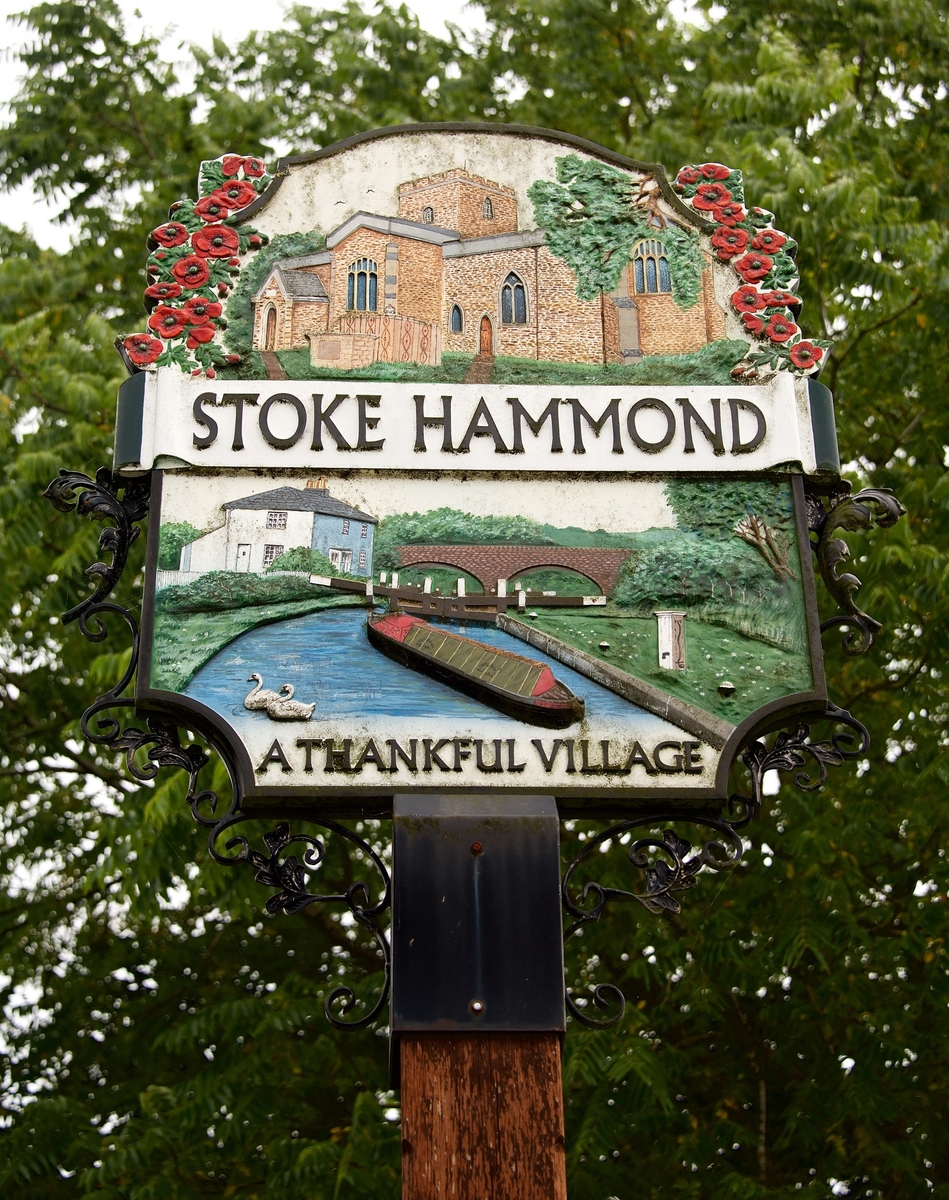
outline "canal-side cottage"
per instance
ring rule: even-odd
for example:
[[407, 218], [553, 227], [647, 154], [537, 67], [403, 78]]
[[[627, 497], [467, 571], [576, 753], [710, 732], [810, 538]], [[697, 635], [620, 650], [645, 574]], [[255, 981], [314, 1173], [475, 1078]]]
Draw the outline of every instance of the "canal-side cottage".
[[308, 481], [304, 489], [286, 486], [227, 502], [223, 506], [225, 524], [182, 547], [180, 571], [195, 573], [222, 570], [259, 573], [267, 569], [286, 551], [300, 547], [307, 547], [319, 551], [341, 572], [363, 576], [371, 574], [374, 531], [377, 519], [330, 495], [324, 478]]

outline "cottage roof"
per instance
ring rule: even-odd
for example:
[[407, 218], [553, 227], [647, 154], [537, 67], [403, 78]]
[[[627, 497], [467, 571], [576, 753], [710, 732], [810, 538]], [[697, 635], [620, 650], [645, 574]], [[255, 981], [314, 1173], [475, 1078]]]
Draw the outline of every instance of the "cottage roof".
[[299, 489], [285, 486], [266, 492], [227, 502], [222, 506], [226, 510], [266, 510], [299, 511], [353, 519], [363, 522], [375, 524], [377, 519], [331, 496], [326, 489], [316, 488]]

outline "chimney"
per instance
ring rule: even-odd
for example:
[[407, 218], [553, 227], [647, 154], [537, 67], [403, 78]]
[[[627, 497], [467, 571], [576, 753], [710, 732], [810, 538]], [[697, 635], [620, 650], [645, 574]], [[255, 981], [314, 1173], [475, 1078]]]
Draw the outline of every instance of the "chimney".
[[316, 480], [307, 480], [306, 485], [306, 490], [319, 490], [323, 491], [327, 490], [327, 481], [325, 476], [321, 476]]

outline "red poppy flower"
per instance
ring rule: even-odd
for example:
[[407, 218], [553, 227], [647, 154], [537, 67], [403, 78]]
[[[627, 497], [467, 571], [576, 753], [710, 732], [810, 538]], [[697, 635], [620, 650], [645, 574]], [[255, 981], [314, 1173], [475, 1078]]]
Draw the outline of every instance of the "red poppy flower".
[[770, 317], [764, 330], [766, 336], [773, 342], [782, 343], [787, 341], [799, 332], [798, 326], [787, 316], [777, 313]]
[[196, 202], [194, 208], [195, 214], [202, 220], [209, 223], [215, 223], [227, 217], [231, 206], [220, 197], [214, 193]]
[[761, 293], [766, 304], [771, 307], [780, 306], [800, 307], [803, 303], [800, 297], [790, 291], [779, 289]]
[[230, 209], [236, 209], [244, 207], [257, 198], [257, 193], [253, 185], [245, 180], [234, 180], [224, 184], [215, 190], [211, 195], [217, 198]]
[[155, 362], [162, 352], [163, 348], [161, 341], [146, 333], [138, 333], [124, 339], [124, 346], [130, 360], [136, 365], [145, 366]]
[[183, 310], [164, 304], [158, 305], [147, 321], [148, 327], [158, 333], [160, 337], [167, 339], [174, 338], [180, 335], [187, 324], [187, 317]]
[[753, 249], [760, 250], [770, 253], [775, 253], [786, 243], [787, 237], [782, 233], [776, 230], [768, 228], [759, 231], [752, 242]]
[[251, 156], [244, 159], [244, 172], [245, 176], [253, 178], [259, 178], [266, 174], [266, 165], [263, 159]]
[[755, 282], [765, 277], [773, 266], [773, 261], [769, 256], [756, 252], [752, 252], [733, 262], [734, 268], [746, 282]]
[[789, 355], [792, 363], [800, 369], [807, 369], [817, 364], [823, 357], [823, 350], [809, 341], [801, 340], [790, 348]]
[[223, 297], [227, 295], [229, 291], [229, 286], [226, 282], [222, 282], [217, 285], [217, 291], [219, 296]]
[[217, 301], [207, 299], [201, 296], [194, 296], [184, 303], [182, 310], [186, 315], [189, 323], [194, 326], [202, 326], [208, 324], [212, 318], [219, 317], [223, 310], [222, 305]]
[[737, 254], [743, 253], [747, 247], [749, 239], [748, 231], [738, 228], [730, 228], [726, 226], [722, 226], [715, 231], [711, 239], [712, 243], [716, 248], [718, 257], [725, 261], [733, 257]]
[[738, 312], [745, 313], [751, 313], [759, 311], [766, 306], [765, 296], [752, 286], [744, 286], [731, 295], [731, 303]]
[[258, 235], [251, 235], [249, 239], [249, 244], [250, 248], [255, 250], [260, 248], [263, 243], [263, 239]]
[[153, 230], [150, 237], [164, 247], [171, 248], [185, 243], [188, 239], [188, 231], [184, 225], [177, 222], [170, 221]]
[[210, 271], [206, 260], [194, 254], [180, 258], [171, 268], [171, 272], [174, 276], [185, 288], [196, 288], [204, 285], [210, 279]]
[[752, 312], [744, 312], [742, 315], [743, 324], [747, 331], [755, 335], [760, 335], [764, 328], [764, 321], [762, 317]]
[[684, 186], [697, 184], [702, 177], [698, 169], [694, 167], [683, 167], [679, 172], [677, 176], [677, 183]]
[[213, 340], [216, 331], [213, 325], [208, 324], [192, 327], [188, 332], [187, 347], [194, 350], [198, 345], [208, 343]]
[[232, 177], [238, 175], [244, 163], [244, 158], [240, 155], [229, 154], [224, 156], [221, 161], [222, 170], [225, 177]]
[[182, 294], [182, 288], [178, 283], [166, 282], [162, 282], [151, 285], [145, 289], [145, 296], [152, 298], [163, 300], [171, 300]]
[[696, 190], [696, 194], [693, 201], [693, 206], [698, 209], [711, 211], [730, 202], [732, 198], [731, 192], [720, 183], [701, 183]]
[[707, 163], [699, 168], [700, 173], [706, 180], [713, 181], [721, 181], [728, 178], [732, 171], [727, 167], [720, 164], [711, 163]]
[[236, 230], [221, 224], [208, 225], [192, 234], [191, 239], [193, 249], [196, 253], [205, 257], [222, 258], [229, 257], [239, 250], [239, 238]]
[[746, 215], [744, 210], [741, 205], [734, 201], [727, 204], [713, 208], [713, 218], [718, 224], [729, 226], [735, 226], [745, 221]]

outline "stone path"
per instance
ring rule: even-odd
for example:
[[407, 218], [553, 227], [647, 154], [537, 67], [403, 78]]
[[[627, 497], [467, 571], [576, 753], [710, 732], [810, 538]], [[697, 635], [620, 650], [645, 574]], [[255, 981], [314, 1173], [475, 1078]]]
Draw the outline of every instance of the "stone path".
[[268, 379], [277, 380], [284, 380], [288, 378], [286, 373], [282, 366], [276, 353], [272, 351], [262, 350], [260, 353], [266, 369]]
[[485, 384], [491, 382], [495, 361], [494, 356], [478, 354], [473, 359], [464, 378], [464, 383], [472, 383]]

